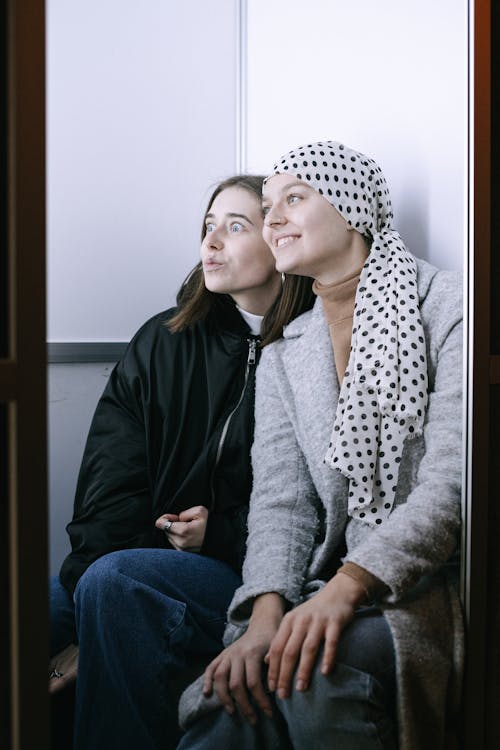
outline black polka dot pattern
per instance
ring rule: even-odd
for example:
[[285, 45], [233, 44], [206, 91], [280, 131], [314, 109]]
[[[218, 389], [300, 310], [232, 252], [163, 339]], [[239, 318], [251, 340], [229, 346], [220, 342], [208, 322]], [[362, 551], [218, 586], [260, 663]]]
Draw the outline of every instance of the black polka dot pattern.
[[356, 295], [349, 363], [342, 383], [330, 445], [324, 461], [334, 469], [340, 470], [349, 480], [349, 515], [373, 526], [380, 525], [391, 512], [396, 494], [399, 469], [405, 440], [422, 433], [428, 394], [426, 347], [419, 309], [416, 262], [391, 224], [393, 216], [388, 188], [381, 169], [372, 159], [337, 142], [327, 141], [298, 147], [274, 164], [273, 173], [293, 174], [314, 188], [334, 206], [350, 225], [371, 241], [371, 250], [361, 274]]

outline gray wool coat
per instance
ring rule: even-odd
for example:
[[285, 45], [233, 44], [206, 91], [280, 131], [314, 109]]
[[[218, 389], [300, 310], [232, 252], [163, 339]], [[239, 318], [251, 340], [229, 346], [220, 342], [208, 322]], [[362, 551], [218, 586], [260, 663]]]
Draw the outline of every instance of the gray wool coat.
[[[421, 316], [426, 336], [430, 395], [423, 435], [406, 442], [403, 452], [394, 507], [386, 522], [375, 528], [347, 516], [347, 484], [343, 476], [322, 462], [331, 436], [339, 389], [329, 332], [319, 298], [313, 309], [293, 321], [285, 330], [283, 339], [265, 348], [257, 375], [255, 437], [252, 452], [254, 482], [248, 522], [249, 536], [242, 583], [231, 602], [225, 638], [226, 645], [244, 633], [255, 597], [267, 592], [278, 592], [294, 606], [324, 586], [321, 575], [344, 538], [348, 549], [343, 561], [353, 561], [380, 578], [390, 590], [380, 603], [392, 633], [396, 653], [400, 750], [438, 750], [444, 745], [445, 717], [453, 721], [460, 695], [463, 648], [462, 617], [458, 595], [456, 554], [460, 538], [462, 451], [462, 284], [458, 273], [441, 271], [418, 259], [418, 286]], [[197, 682], [187, 690], [180, 701], [180, 723], [186, 725], [196, 715], [210, 708]]]

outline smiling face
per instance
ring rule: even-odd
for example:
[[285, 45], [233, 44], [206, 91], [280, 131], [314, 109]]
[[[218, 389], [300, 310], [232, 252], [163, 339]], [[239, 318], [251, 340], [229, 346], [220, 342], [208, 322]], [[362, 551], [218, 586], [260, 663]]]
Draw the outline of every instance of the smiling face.
[[209, 208], [205, 217], [206, 234], [201, 247], [201, 257], [206, 288], [213, 292], [229, 294], [240, 307], [254, 314], [264, 315], [273, 303], [280, 289], [281, 281], [272, 255], [262, 236], [263, 218], [260, 202], [256, 195], [241, 187], [229, 187], [219, 193]]
[[325, 284], [339, 280], [362, 266], [368, 254], [368, 250], [361, 234], [350, 227], [337, 210], [321, 195], [302, 181], [289, 174], [276, 174], [267, 179], [263, 191], [264, 228], [263, 235], [276, 260], [276, 269], [281, 272], [310, 276]]

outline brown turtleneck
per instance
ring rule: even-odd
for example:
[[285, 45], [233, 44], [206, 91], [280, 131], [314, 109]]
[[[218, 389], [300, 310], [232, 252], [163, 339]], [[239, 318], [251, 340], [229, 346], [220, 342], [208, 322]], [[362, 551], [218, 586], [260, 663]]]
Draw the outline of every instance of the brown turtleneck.
[[[356, 291], [362, 268], [337, 282], [325, 285], [315, 280], [313, 286], [314, 293], [321, 298], [323, 308], [328, 325], [339, 383], [341, 385], [349, 360]], [[347, 562], [338, 569], [337, 573], [342, 573], [354, 579], [365, 589], [367, 602], [378, 599], [389, 590], [385, 583], [365, 569], [352, 562]]]
[[341, 384], [346, 370], [349, 358], [356, 291], [361, 269], [337, 282], [325, 285], [316, 280], [313, 284], [313, 292], [321, 298], [323, 308], [328, 325], [339, 383]]

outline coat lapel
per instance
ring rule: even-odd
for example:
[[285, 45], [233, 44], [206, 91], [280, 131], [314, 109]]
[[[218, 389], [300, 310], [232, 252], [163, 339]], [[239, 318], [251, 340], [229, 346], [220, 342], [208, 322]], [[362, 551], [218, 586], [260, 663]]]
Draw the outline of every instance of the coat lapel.
[[288, 345], [284, 348], [283, 364], [292, 392], [293, 406], [301, 446], [311, 467], [322, 463], [329, 443], [334, 420], [339, 388], [330, 338], [320, 299], [318, 299], [311, 313], [298, 319], [287, 328], [284, 335]]
[[324, 528], [328, 530], [329, 541], [326, 545], [321, 545], [321, 556], [325, 555], [325, 562], [333, 549], [337, 548], [346, 521], [347, 505], [346, 481], [342, 475], [325, 464], [324, 459], [331, 438], [339, 392], [339, 386], [329, 332], [323, 312], [321, 300], [318, 299], [312, 312], [297, 319], [283, 332], [286, 343], [282, 350], [282, 359], [286, 381], [289, 387], [290, 415], [293, 421], [298, 442], [305, 457], [310, 474], [324, 510]]

